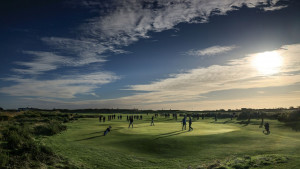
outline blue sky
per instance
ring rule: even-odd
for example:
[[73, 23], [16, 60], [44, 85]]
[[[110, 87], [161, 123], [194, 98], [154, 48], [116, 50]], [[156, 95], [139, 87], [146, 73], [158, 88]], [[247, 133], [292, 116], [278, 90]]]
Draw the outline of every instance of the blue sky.
[[300, 106], [300, 19], [300, 3], [295, 0], [245, 0], [237, 1], [233, 0], [165, 1], [135, 1], [129, 0], [119, 1], [115, 0], [107, 1], [80, 0], [74, 1], [42, 1], [31, 0], [24, 2], [16, 1], [4, 2], [1, 7], [0, 26], [0, 53], [1, 57], [0, 78], [0, 106], [6, 108], [30, 107], [47, 108], [120, 108], [201, 110], [226, 108], [234, 109], [243, 107], [266, 108]]

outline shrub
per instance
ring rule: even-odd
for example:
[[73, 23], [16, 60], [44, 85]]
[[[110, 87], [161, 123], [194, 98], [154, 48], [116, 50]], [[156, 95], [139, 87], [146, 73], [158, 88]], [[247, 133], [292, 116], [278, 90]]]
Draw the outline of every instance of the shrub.
[[0, 147], [0, 168], [3, 168], [7, 166], [9, 162], [9, 154], [6, 152]]
[[5, 115], [0, 115], [0, 121], [8, 121], [9, 120], [9, 116]]
[[47, 123], [49, 124], [41, 125], [37, 126], [34, 128], [36, 136], [37, 135], [45, 135], [50, 136], [61, 132], [62, 131], [66, 130], [67, 128], [66, 126], [56, 121], [52, 122]]
[[27, 149], [31, 147], [33, 143], [33, 139], [30, 131], [28, 127], [26, 126], [19, 126], [15, 125], [13, 126], [9, 126], [8, 129], [4, 130], [3, 133], [3, 138], [6, 142], [7, 140], [7, 148], [11, 149], [12, 150], [20, 150]]

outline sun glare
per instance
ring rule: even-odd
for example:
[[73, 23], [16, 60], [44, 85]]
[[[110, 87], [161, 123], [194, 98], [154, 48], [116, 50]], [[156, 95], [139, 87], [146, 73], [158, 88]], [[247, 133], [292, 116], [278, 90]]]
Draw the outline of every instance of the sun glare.
[[255, 55], [252, 61], [252, 65], [257, 69], [260, 74], [265, 75], [272, 75], [280, 72], [280, 69], [283, 63], [283, 59], [278, 52], [272, 51], [274, 52], [266, 52]]

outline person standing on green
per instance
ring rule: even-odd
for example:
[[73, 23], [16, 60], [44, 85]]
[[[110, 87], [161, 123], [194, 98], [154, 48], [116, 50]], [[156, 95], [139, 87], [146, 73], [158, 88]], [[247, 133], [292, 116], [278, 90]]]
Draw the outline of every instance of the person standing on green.
[[192, 120], [190, 116], [189, 118], [189, 131], [193, 130], [192, 126], [191, 128], [192, 122]]
[[130, 122], [128, 129], [129, 128], [130, 128], [131, 125], [133, 129], [133, 117], [131, 116], [129, 120]]
[[185, 115], [182, 121], [182, 131], [183, 129], [184, 127], [186, 131], [186, 117]]
[[154, 127], [154, 116], [152, 116], [151, 125], [152, 126], [153, 125]]

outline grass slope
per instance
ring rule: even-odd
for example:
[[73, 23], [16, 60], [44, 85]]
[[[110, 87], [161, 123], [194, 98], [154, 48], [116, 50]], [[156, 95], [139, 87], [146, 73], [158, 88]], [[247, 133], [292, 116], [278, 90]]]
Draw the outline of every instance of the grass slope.
[[[181, 130], [181, 124], [170, 118], [164, 118], [155, 119], [155, 126], [150, 126], [150, 115], [141, 120], [134, 120], [134, 128], [128, 128], [128, 124], [123, 114], [123, 120], [106, 121], [105, 123], [99, 123], [98, 119], [94, 118], [88, 119], [81, 119], [72, 123], [68, 123], [68, 130], [58, 135], [43, 138], [44, 142], [59, 154], [68, 158], [76, 165], [83, 168], [187, 168], [188, 166], [195, 167], [218, 160], [234, 159], [237, 157], [252, 156], [273, 154], [288, 157], [288, 162], [274, 165], [267, 165], [263, 168], [297, 168], [300, 164], [300, 133], [292, 130], [286, 127], [281, 123], [269, 120], [271, 133], [269, 136], [262, 133], [263, 128], [258, 128], [260, 121], [252, 120], [249, 125], [240, 123], [226, 119], [216, 122], [212, 119], [199, 120], [193, 122], [193, 131], [189, 132]], [[103, 137], [103, 132], [110, 124], [112, 127], [112, 132]]]

